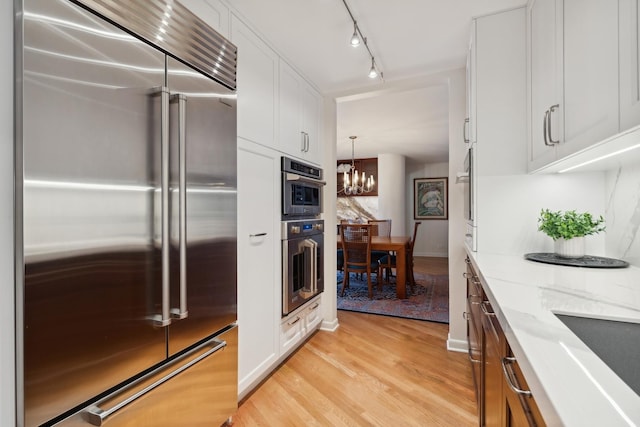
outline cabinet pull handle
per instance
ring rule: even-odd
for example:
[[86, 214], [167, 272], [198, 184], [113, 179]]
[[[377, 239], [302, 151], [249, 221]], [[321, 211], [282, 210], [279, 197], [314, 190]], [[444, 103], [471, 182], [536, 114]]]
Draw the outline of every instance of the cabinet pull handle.
[[471, 353], [471, 349], [469, 349], [468, 354], [468, 358], [471, 363], [481, 364], [481, 360], [477, 360], [473, 358]]
[[264, 233], [250, 234], [249, 237], [262, 237], [267, 235], [267, 233], [266, 232], [262, 232]]
[[487, 308], [488, 304], [489, 306], [489, 301], [482, 301], [484, 302], [480, 303], [481, 309], [483, 313], [487, 316], [496, 316], [495, 312], [489, 311]]
[[317, 301], [311, 308], [311, 310], [314, 310], [318, 308], [319, 307], [319, 303]]
[[550, 114], [549, 110], [546, 110], [545, 113], [543, 121], [543, 136], [544, 142], [546, 146], [553, 146], [553, 144], [550, 144], [548, 140], [547, 133], [548, 135], [548, 124], [549, 114]]
[[301, 152], [305, 152], [306, 144], [305, 132], [303, 131], [299, 132], [301, 133]]
[[463, 139], [465, 143], [469, 143], [470, 141], [467, 135], [467, 126], [470, 122], [470, 120], [469, 118], [465, 118], [463, 125]]
[[549, 144], [547, 145], [552, 145], [557, 144], [561, 141], [557, 140], [553, 140], [551, 130], [551, 120], [552, 114], [558, 107], [559, 109], [559, 104], [554, 104], [556, 105], [551, 106], [549, 110], [548, 119], [547, 129], [548, 135]]
[[290, 327], [291, 326], [295, 324], [301, 320], [301, 319], [298, 315], [295, 320], [292, 321], [287, 323]]
[[512, 364], [516, 362], [516, 357], [504, 357], [501, 361], [502, 368], [504, 376], [508, 385], [511, 390], [520, 395], [527, 396], [531, 396], [531, 391], [527, 390], [520, 389], [515, 383], [515, 375], [511, 367]]

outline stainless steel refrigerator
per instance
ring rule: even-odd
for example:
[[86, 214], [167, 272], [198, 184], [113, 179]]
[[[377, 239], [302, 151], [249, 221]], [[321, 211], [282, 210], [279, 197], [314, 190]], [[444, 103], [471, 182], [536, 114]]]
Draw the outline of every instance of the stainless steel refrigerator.
[[16, 245], [18, 374], [18, 425], [44, 425], [83, 426], [218, 426], [233, 414], [237, 406], [236, 185], [236, 48], [174, 0], [16, 0]]

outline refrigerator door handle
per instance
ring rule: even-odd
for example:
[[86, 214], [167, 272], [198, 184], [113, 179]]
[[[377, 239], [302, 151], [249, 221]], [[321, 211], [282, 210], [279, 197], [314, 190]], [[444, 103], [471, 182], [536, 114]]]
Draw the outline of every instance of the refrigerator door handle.
[[171, 102], [178, 102], [178, 141], [179, 163], [179, 289], [179, 302], [178, 307], [171, 308], [170, 312], [172, 317], [178, 319], [188, 318], [187, 303], [186, 250], [186, 195], [187, 193], [186, 180], [186, 107], [187, 97], [183, 94], [175, 94], [171, 96]]
[[[118, 402], [107, 409], [103, 409], [98, 406], [101, 402], [86, 409], [83, 414], [83, 418], [92, 425], [101, 426], [106, 422], [108, 418], [129, 404], [148, 393], [167, 381], [227, 346], [227, 342], [214, 338], [198, 346], [180, 358], [186, 358], [208, 346], [213, 346], [213, 347], [197, 357], [182, 365], [146, 387], [125, 399]], [[123, 389], [121, 389], [103, 399], [103, 402], [128, 389], [146, 380], [155, 375], [165, 367], [162, 367], [158, 369], [150, 372]]]
[[170, 257], [169, 207], [169, 110], [170, 94], [168, 88], [164, 86], [153, 90], [154, 95], [160, 94], [161, 100], [161, 186], [160, 190], [161, 196], [161, 314], [153, 316], [153, 322], [155, 326], [162, 327], [166, 327], [171, 323], [169, 303], [170, 291], [170, 277], [169, 273]]

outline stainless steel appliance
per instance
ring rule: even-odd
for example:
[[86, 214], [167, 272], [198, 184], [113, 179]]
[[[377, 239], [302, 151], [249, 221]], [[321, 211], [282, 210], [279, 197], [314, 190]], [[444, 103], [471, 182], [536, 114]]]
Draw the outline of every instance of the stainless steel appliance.
[[18, 346], [18, 425], [198, 426], [219, 425], [233, 414], [237, 405], [236, 248], [236, 48], [176, 2], [155, 0], [16, 0], [16, 177], [16, 254]]
[[287, 221], [282, 223], [283, 280], [283, 300], [282, 311], [283, 317], [324, 291], [324, 265], [323, 260], [324, 236], [324, 220], [316, 219], [310, 220]]
[[283, 220], [288, 220], [294, 218], [311, 218], [316, 217], [322, 213], [322, 190], [325, 183], [322, 179], [323, 175], [322, 169], [287, 157], [282, 157], [282, 216]]

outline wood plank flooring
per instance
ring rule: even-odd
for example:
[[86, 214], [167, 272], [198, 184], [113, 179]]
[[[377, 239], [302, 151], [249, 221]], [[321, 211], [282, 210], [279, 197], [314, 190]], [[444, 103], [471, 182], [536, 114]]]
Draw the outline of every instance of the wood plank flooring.
[[[336, 332], [318, 331], [291, 356], [242, 402], [233, 419], [233, 426], [473, 426], [477, 425], [476, 405], [469, 363], [466, 354], [446, 351], [448, 325], [422, 321], [342, 311], [337, 311], [340, 326]], [[435, 263], [416, 259], [416, 270], [422, 270], [424, 263], [434, 268]], [[444, 264], [440, 260], [436, 268], [442, 269]]]

